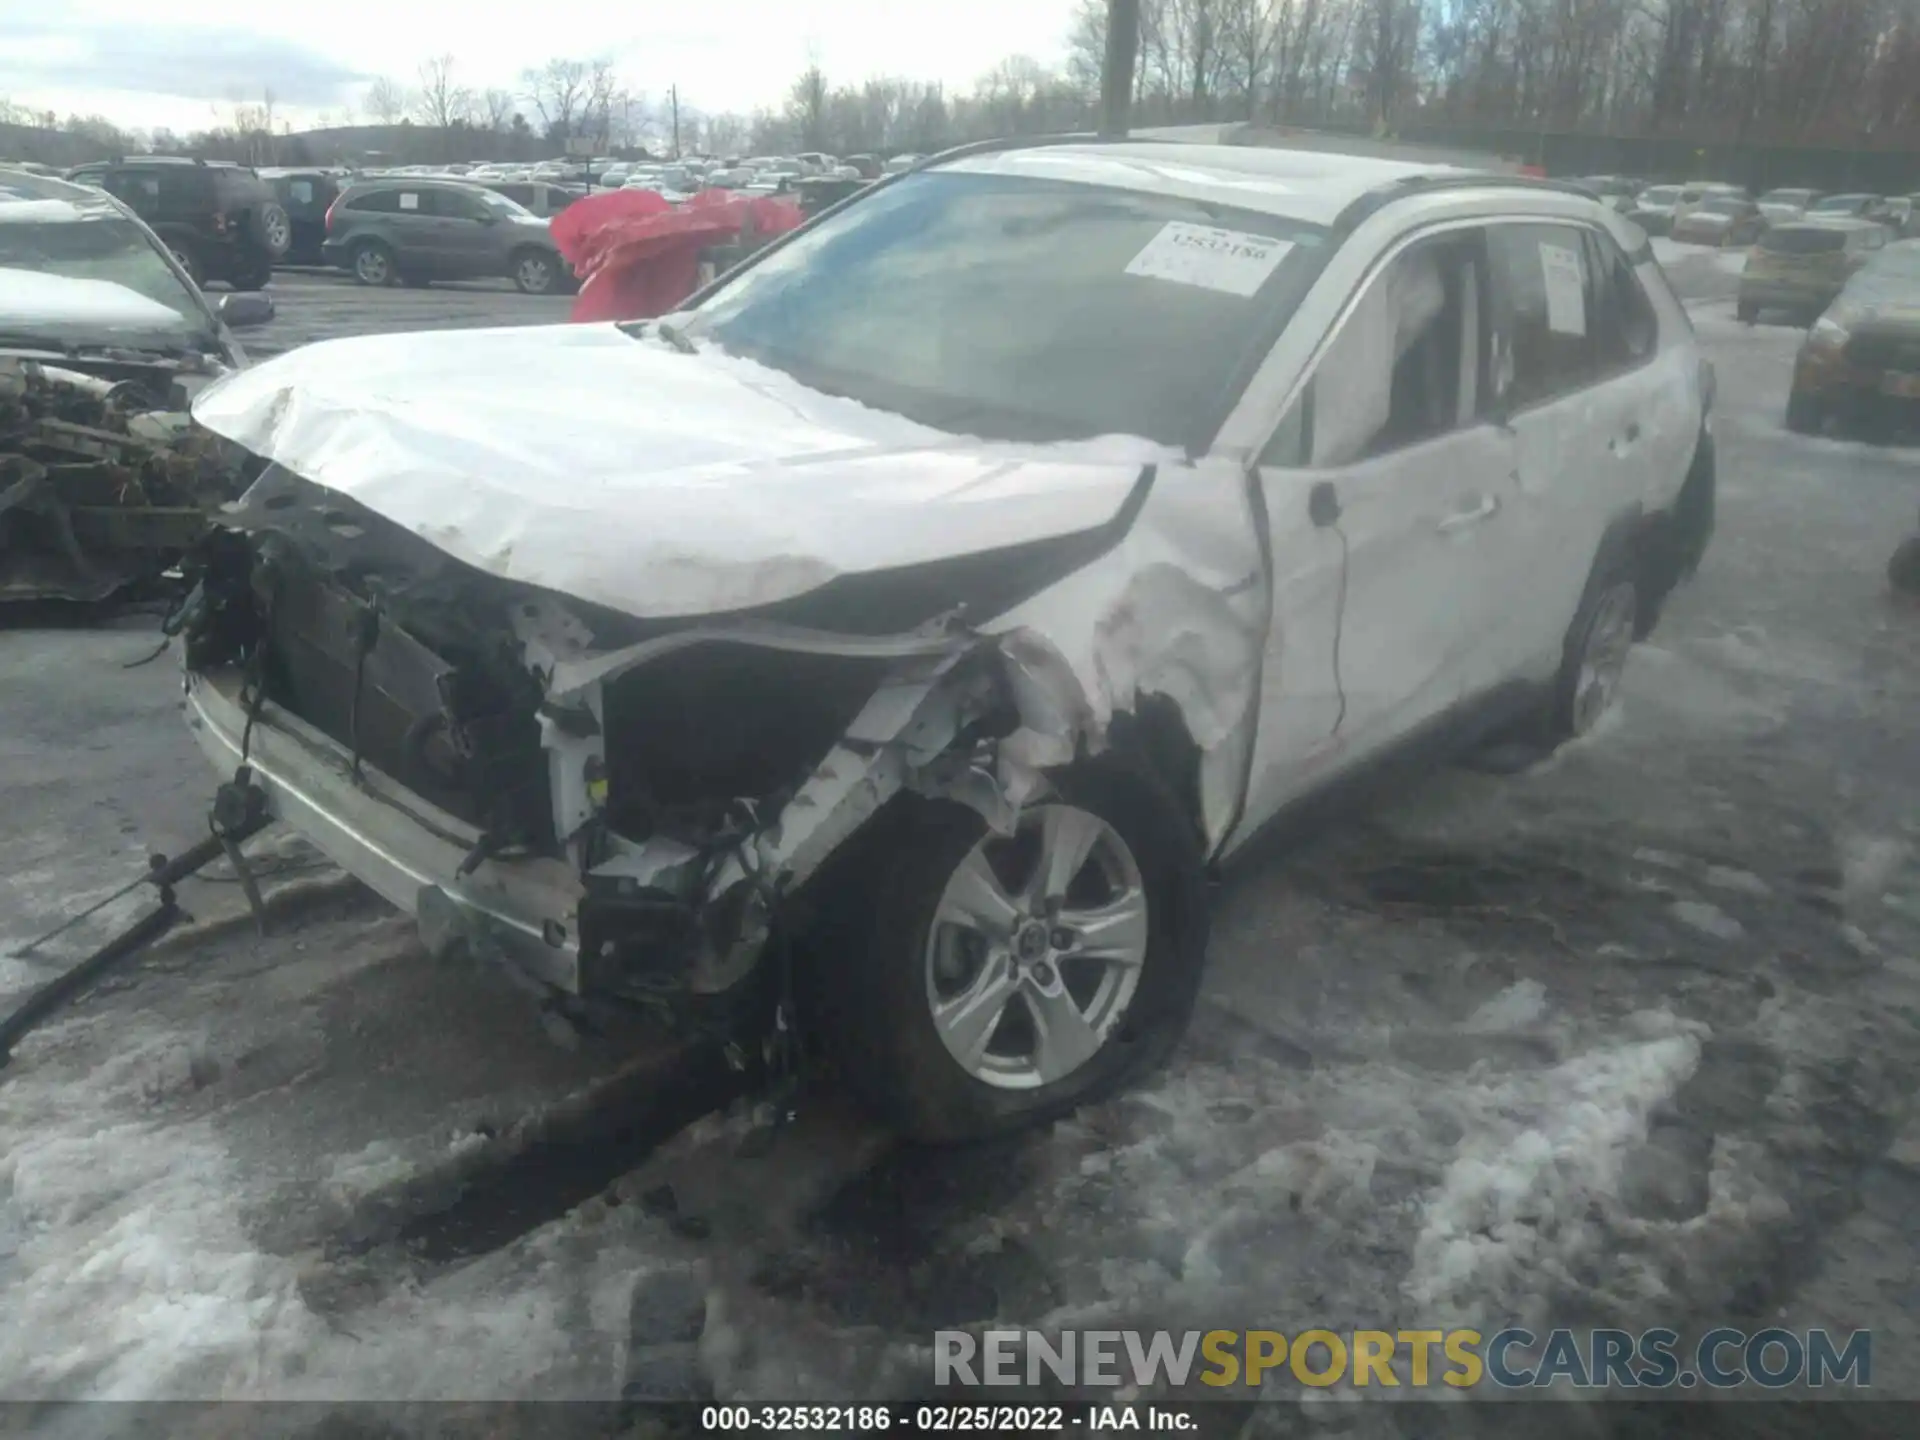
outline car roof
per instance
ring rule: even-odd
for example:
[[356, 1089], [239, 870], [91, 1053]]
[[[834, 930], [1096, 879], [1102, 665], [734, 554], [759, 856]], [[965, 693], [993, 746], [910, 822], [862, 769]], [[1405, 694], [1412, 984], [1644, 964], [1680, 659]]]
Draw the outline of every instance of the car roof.
[[80, 220], [100, 218], [123, 218], [125, 212], [109, 195], [95, 188], [56, 178], [0, 166], [0, 225], [11, 221]]
[[1169, 142], [1088, 142], [990, 150], [933, 162], [942, 171], [1064, 180], [1165, 194], [1324, 225], [1333, 224], [1350, 205], [1378, 191], [1420, 179], [1484, 178], [1493, 186], [1537, 184], [1503, 174], [1447, 164], [1379, 158], [1330, 150]]

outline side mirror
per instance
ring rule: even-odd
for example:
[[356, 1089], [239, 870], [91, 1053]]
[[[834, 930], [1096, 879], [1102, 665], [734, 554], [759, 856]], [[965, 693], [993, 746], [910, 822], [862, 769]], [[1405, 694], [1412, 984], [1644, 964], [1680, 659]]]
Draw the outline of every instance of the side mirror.
[[224, 324], [233, 329], [251, 328], [270, 323], [276, 317], [276, 306], [268, 294], [258, 291], [232, 292], [221, 297], [217, 303], [217, 313]]
[[1330, 481], [1319, 481], [1311, 487], [1308, 497], [1308, 512], [1311, 523], [1317, 528], [1328, 528], [1338, 523], [1342, 512], [1336, 489]]

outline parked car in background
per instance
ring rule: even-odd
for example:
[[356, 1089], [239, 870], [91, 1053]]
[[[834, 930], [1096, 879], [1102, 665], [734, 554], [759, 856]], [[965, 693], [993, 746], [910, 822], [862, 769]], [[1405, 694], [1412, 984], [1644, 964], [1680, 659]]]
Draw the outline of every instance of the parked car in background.
[[517, 180], [484, 180], [479, 183], [485, 188], [510, 200], [542, 218], [552, 218], [586, 193], [582, 187], [549, 181]]
[[1891, 211], [1886, 198], [1879, 195], [1866, 193], [1844, 193], [1824, 196], [1808, 207], [1807, 218], [1858, 218], [1890, 223]]
[[1773, 189], [1762, 195], [1757, 203], [1768, 224], [1776, 224], [1803, 218], [1809, 207], [1822, 196], [1816, 189]]
[[315, 168], [264, 168], [256, 172], [270, 184], [287, 215], [290, 229], [290, 243], [283, 257], [286, 263], [298, 265], [319, 265], [323, 263], [322, 246], [325, 239], [325, 215], [347, 180], [329, 169]]
[[883, 173], [890, 174], [908, 170], [919, 163], [927, 157], [917, 153], [896, 154], [886, 160], [882, 167]]
[[1831, 420], [1911, 429], [1920, 422], [1920, 239], [1886, 244], [1855, 273], [1809, 331], [1797, 354], [1786, 414], [1789, 429], [1817, 433]]
[[1822, 313], [1835, 299], [1852, 276], [1888, 243], [1886, 228], [1877, 222], [1841, 216], [1784, 223], [1768, 228], [1749, 255], [1743, 268], [1737, 299], [1737, 315], [1742, 322], [1753, 323], [1765, 309], [1786, 310], [1803, 322]]
[[197, 286], [220, 281], [240, 290], [262, 289], [293, 242], [289, 216], [271, 184], [251, 169], [229, 164], [174, 157], [142, 156], [75, 166], [66, 178], [103, 189], [127, 205], [162, 239]]
[[1631, 209], [1625, 213], [1649, 235], [1667, 235], [1670, 231], [1678, 208], [1700, 196], [1703, 192], [1699, 187], [1676, 185], [1655, 185], [1641, 192]]
[[1912, 196], [1888, 197], [1887, 202], [1889, 212], [1888, 221], [1893, 227], [1897, 236], [1907, 238], [1920, 234], [1920, 216], [1916, 212], [1916, 197]]
[[870, 154], [857, 154], [845, 158], [843, 163], [853, 168], [862, 177], [869, 180], [878, 178], [882, 172], [882, 163], [877, 156]]
[[1643, 182], [1633, 177], [1600, 175], [1586, 177], [1575, 182], [1613, 209], [1621, 213], [1627, 213], [1633, 209], [1637, 197], [1644, 187]]
[[[878, 187], [751, 257], [666, 322], [381, 335], [297, 348], [203, 397], [195, 420], [273, 465], [224, 523], [187, 649], [186, 723], [223, 777], [244, 760], [276, 814], [418, 921], [430, 951], [504, 955], [561, 992], [644, 999], [692, 1035], [725, 1023], [749, 1055], [796, 1027], [901, 1135], [959, 1142], [1049, 1121], [1144, 1074], [1179, 1042], [1204, 979], [1209, 872], [1302, 801], [1362, 767], [1518, 722], [1548, 745], [1593, 731], [1617, 695], [1630, 651], [1707, 544], [1713, 507], [1712, 370], [1639, 230], [1577, 192], [1359, 155], [1142, 141], [973, 152]], [[373, 635], [381, 674], [355, 705], [356, 651]], [[252, 580], [258, 554], [272, 556], [274, 589]]]
[[0, 602], [47, 600], [93, 602], [159, 577], [204, 535], [210, 512], [240, 493], [239, 468], [188, 421], [187, 402], [205, 385], [244, 366], [245, 357], [229, 328], [271, 320], [273, 304], [264, 293], [229, 293], [210, 305], [161, 240], [124, 203], [94, 188], [0, 166]]
[[544, 219], [485, 186], [458, 180], [400, 177], [355, 184], [342, 193], [326, 216], [328, 237], [322, 249], [327, 262], [350, 271], [360, 283], [372, 286], [505, 276], [526, 294], [557, 294], [571, 287], [571, 270], [562, 259]]
[[1724, 194], [1709, 194], [1682, 212], [1677, 213], [1670, 230], [1671, 238], [1681, 242], [1726, 246], [1731, 245], [1743, 246], [1752, 244], [1768, 226], [1765, 218], [1754, 200]]

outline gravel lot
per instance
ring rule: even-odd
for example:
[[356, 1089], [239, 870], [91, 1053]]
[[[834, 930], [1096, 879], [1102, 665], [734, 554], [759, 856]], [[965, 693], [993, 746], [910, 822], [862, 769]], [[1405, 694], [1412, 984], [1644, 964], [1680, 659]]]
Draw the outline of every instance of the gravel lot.
[[[0, 1397], [595, 1398], [696, 1389], [728, 1397], [872, 1399], [912, 1389], [933, 1327], [961, 1324], [1308, 1328], [1531, 1324], [1872, 1326], [1879, 1394], [1920, 1395], [1920, 1128], [1908, 1128], [1920, 1058], [1920, 616], [1887, 597], [1883, 566], [1920, 504], [1920, 454], [1786, 434], [1780, 421], [1796, 331], [1733, 322], [1727, 256], [1663, 250], [1720, 373], [1721, 526], [1704, 568], [1630, 667], [1623, 706], [1601, 733], [1518, 778], [1457, 770], [1398, 784], [1322, 833], [1251, 858], [1220, 884], [1206, 999], [1189, 1043], [1148, 1087], [1014, 1144], [955, 1155], [900, 1151], [822, 1094], [758, 1157], [738, 1154], [749, 1118], [734, 1110], [674, 1132], [710, 1081], [666, 1048], [567, 1032], [492, 973], [431, 964], [400, 921], [354, 890], [327, 891], [263, 939], [238, 926], [168, 945], [23, 1045], [0, 1097]], [[120, 669], [153, 647], [150, 622], [0, 633], [0, 993], [25, 988], [128, 912], [24, 960], [7, 949], [201, 832], [211, 780], [178, 724], [171, 662]], [[373, 293], [331, 276], [282, 275], [277, 322], [244, 338], [255, 355], [359, 330], [554, 321], [567, 306], [478, 285]], [[1393, 1433], [1379, 1407], [1339, 1407], [1314, 1433]], [[202, 918], [235, 911], [234, 887], [215, 876], [186, 894]], [[297, 844], [276, 857], [289, 884], [320, 876]], [[1822, 1433], [1864, 1434], [1881, 1421], [1851, 1406]], [[1508, 1433], [1480, 1406], [1455, 1433]]]

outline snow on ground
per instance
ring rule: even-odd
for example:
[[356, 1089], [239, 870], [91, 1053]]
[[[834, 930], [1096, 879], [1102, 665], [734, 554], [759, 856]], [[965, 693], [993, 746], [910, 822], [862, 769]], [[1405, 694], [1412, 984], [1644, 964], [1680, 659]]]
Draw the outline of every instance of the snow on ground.
[[1667, 236], [1652, 236], [1649, 241], [1655, 258], [1666, 269], [1697, 266], [1706, 263], [1727, 274], [1738, 275], [1743, 272], [1749, 250], [1745, 247], [1720, 247], [1674, 241]]

